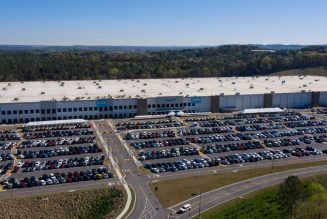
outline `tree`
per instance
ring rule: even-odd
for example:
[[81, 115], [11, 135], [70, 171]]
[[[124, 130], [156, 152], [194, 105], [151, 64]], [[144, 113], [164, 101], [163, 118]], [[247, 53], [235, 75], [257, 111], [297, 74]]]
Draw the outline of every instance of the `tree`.
[[280, 186], [278, 194], [278, 200], [281, 207], [282, 207], [286, 214], [291, 215], [298, 202], [302, 201], [305, 196], [306, 193], [305, 188], [303, 184], [299, 179], [297, 176], [289, 176]]
[[327, 192], [326, 190], [321, 184], [317, 183], [311, 183], [308, 189], [310, 191], [311, 195], [308, 199], [300, 203], [296, 209], [295, 208], [293, 218], [296, 219], [326, 219], [327, 217]]

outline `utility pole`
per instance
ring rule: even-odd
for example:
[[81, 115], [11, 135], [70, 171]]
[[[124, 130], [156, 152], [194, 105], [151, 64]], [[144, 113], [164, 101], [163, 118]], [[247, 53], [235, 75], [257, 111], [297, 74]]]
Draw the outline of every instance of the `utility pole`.
[[198, 218], [200, 219], [201, 217], [201, 187], [200, 189], [199, 202], [199, 207]]

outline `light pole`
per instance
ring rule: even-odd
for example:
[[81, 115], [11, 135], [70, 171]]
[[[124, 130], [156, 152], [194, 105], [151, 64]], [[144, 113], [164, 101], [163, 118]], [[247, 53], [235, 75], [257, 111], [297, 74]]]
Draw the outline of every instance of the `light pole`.
[[199, 202], [199, 207], [198, 218], [200, 219], [201, 217], [201, 187], [200, 189]]

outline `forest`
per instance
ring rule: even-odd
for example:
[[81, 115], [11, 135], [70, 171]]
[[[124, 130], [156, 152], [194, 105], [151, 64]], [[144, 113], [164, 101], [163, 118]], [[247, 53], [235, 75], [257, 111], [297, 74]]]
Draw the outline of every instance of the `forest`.
[[299, 49], [278, 49], [273, 51], [265, 50], [259, 47], [248, 45], [227, 45], [223, 46], [203, 48], [173, 49], [154, 51], [117, 51], [83, 50], [54, 51], [44, 50], [5, 50], [0, 48], [0, 81], [24, 81], [47, 80], [76, 80], [99, 79], [122, 79], [145, 78], [166, 78], [189, 77], [209, 77], [248, 76], [265, 75], [285, 70], [313, 67], [323, 67], [327, 68], [327, 46], [310, 46]]

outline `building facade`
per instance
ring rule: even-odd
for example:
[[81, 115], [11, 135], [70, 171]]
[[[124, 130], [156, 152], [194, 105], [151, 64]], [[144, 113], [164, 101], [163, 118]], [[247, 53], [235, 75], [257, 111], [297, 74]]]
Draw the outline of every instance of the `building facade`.
[[295, 93], [273, 93], [246, 95], [222, 95], [212, 96], [178, 96], [142, 98], [125, 98], [121, 99], [107, 98], [92, 100], [58, 101], [21, 102], [7, 103], [0, 103], [0, 121], [2, 124], [23, 123], [37, 121], [61, 120], [70, 119], [92, 119], [115, 118], [124, 118], [133, 117], [139, 115], [149, 115], [166, 114], [172, 111], [183, 111], [188, 113], [201, 112], [224, 112], [242, 110], [248, 108], [283, 107], [286, 108], [303, 108], [317, 106], [327, 106], [327, 92], [297, 92]]

